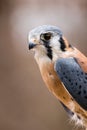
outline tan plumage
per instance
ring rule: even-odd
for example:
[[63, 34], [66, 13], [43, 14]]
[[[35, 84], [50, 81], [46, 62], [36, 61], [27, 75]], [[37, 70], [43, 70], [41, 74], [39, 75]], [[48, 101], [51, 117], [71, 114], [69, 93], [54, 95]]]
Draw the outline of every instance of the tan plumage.
[[[53, 26], [53, 28], [50, 26], [47, 27], [46, 25], [41, 27], [34, 29], [36, 30], [31, 31], [29, 35], [29, 42], [30, 42], [34, 42], [33, 43], [31, 47], [31, 43], [29, 45], [30, 49], [33, 48], [35, 49], [35, 58], [40, 69], [41, 74], [44, 81], [49, 90], [57, 97], [59, 101], [63, 103], [66, 107], [74, 113], [73, 117], [76, 121], [76, 124], [78, 121], [78, 124], [85, 127], [86, 129], [87, 125], [87, 111], [78, 104], [78, 103], [69, 92], [61, 81], [56, 72], [54, 69], [55, 62], [60, 58], [64, 58], [73, 57], [75, 58], [82, 69], [86, 74], [87, 72], [87, 58], [78, 50], [70, 45], [69, 44], [65, 37], [61, 35], [60, 29], [59, 32], [58, 36], [62, 37], [63, 41], [62, 40], [62, 44], [64, 44], [60, 49], [60, 45], [61, 44], [57, 43], [58, 38], [56, 41], [57, 36], [52, 37], [50, 41], [50, 45], [52, 49], [52, 50], [47, 50], [51, 53], [51, 51], [53, 52], [52, 55], [53, 55], [52, 57], [50, 53], [47, 57], [47, 52], [46, 47], [49, 49], [48, 45], [44, 45], [43, 43], [47, 42], [45, 41], [42, 42], [40, 38], [41, 34], [46, 34], [46, 33], [54, 31], [56, 29], [52, 30], [52, 29], [56, 27]], [[49, 37], [46, 37], [49, 39], [50, 35]], [[55, 39], [53, 39], [54, 37], [55, 37]], [[66, 50], [61, 50], [64, 49]], [[54, 45], [53, 43], [54, 41]], [[58, 44], [58, 46], [56, 45]]]
[[[56, 73], [54, 70], [54, 63], [52, 62], [46, 62], [48, 63], [41, 62], [43, 63], [39, 64], [41, 66], [39, 66], [42, 77], [48, 88], [61, 102], [63, 102], [64, 105], [68, 107], [71, 111], [76, 112], [78, 116], [82, 116], [84, 124], [85, 125], [87, 125], [87, 111], [86, 111], [79, 106], [79, 104], [77, 104], [77, 103], [69, 93], [61, 82]], [[78, 49], [73, 49], [72, 52], [72, 54], [70, 49], [70, 52], [71, 54], [69, 55], [66, 56], [69, 57], [73, 56], [77, 58], [79, 63], [85, 62], [83, 59], [84, 55], [77, 50]], [[85, 67], [85, 65], [83, 64], [81, 64], [82, 69], [86, 68]], [[74, 52], [74, 56], [73, 54]], [[78, 58], [77, 56], [78, 54]], [[80, 58], [81, 56], [81, 60]], [[65, 58], [65, 55], [64, 56]]]

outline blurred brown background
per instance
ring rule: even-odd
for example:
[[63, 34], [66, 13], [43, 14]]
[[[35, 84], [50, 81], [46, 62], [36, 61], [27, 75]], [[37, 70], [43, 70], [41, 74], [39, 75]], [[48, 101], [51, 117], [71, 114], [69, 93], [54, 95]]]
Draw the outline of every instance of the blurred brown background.
[[87, 47], [86, 43], [87, 39], [87, 0], [74, 0], [76, 1], [68, 0], [0, 0], [0, 130], [70, 130], [75, 127], [72, 126], [66, 113], [58, 101], [48, 90], [43, 82], [37, 65], [33, 57], [33, 54], [28, 50], [28, 46], [27, 39], [28, 31], [37, 26], [45, 24], [50, 24], [55, 25], [60, 27], [71, 44], [75, 45], [77, 47], [84, 53], [87, 55]]

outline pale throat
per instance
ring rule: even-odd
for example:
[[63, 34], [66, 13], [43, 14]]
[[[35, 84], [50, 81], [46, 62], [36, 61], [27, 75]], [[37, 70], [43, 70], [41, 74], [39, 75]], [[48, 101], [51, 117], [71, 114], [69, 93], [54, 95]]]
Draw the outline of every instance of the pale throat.
[[36, 61], [39, 66], [40, 67], [44, 65], [45, 64], [51, 63], [52, 61], [47, 55], [47, 50], [46, 49], [42, 47], [43, 48], [38, 48], [33, 51], [35, 51], [35, 55], [34, 56]]

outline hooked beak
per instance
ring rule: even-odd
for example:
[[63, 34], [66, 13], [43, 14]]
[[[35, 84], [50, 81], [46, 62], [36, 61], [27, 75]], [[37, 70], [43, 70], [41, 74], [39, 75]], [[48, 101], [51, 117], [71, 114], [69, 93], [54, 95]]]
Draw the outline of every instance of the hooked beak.
[[34, 48], [37, 44], [31, 43], [30, 41], [29, 46], [29, 50]]

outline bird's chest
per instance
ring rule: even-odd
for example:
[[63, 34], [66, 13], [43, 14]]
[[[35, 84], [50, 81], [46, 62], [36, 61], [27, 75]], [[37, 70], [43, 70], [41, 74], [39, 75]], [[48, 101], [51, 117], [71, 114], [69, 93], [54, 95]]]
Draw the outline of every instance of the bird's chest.
[[42, 77], [47, 86], [50, 91], [54, 92], [57, 87], [58, 84], [60, 86], [61, 83], [56, 74], [54, 70], [54, 66], [51, 62], [50, 64], [44, 64], [41, 68], [40, 70], [41, 72]]
[[70, 103], [71, 97], [66, 89], [63, 85], [61, 81], [57, 75], [54, 69], [54, 64], [52, 63], [48, 63], [50, 64], [43, 64], [40, 69], [42, 77], [48, 88], [61, 102], [64, 102], [64, 104], [68, 104], [69, 101]]

